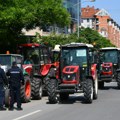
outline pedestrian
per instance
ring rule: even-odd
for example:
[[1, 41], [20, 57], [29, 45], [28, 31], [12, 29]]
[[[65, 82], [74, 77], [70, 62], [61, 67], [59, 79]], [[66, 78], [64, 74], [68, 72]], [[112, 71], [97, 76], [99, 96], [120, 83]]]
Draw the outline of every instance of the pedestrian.
[[22, 70], [18, 67], [16, 62], [13, 62], [12, 65], [12, 67], [8, 70], [6, 74], [7, 74], [8, 77], [9, 75], [9, 81], [10, 95], [10, 103], [9, 110], [13, 110], [14, 108], [14, 104], [16, 100], [17, 103], [17, 110], [22, 110], [21, 103], [21, 96], [20, 98], [21, 95], [20, 94], [21, 84], [24, 85], [24, 78]]
[[0, 65], [0, 110], [6, 110], [5, 106], [4, 108], [4, 104], [5, 94], [4, 85], [8, 85], [8, 81], [4, 71], [1, 67], [1, 62]]

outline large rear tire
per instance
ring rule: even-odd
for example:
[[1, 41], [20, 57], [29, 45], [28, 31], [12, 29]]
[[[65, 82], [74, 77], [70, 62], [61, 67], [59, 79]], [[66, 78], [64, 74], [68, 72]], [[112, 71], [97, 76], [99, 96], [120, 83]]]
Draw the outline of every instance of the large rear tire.
[[25, 82], [23, 86], [21, 86], [21, 101], [26, 103], [30, 101], [31, 99], [31, 84], [30, 77], [28, 76], [24, 76], [24, 78]]
[[57, 85], [57, 80], [55, 79], [49, 79], [48, 82], [47, 86], [48, 84], [47, 88], [48, 96], [49, 103], [53, 104], [57, 103], [58, 99], [56, 91]]
[[88, 79], [84, 81], [83, 89], [85, 101], [87, 103], [92, 103], [93, 99], [93, 81], [90, 79]]
[[42, 99], [42, 95], [43, 91], [42, 86], [42, 80], [38, 78], [35, 78], [34, 76], [32, 83], [32, 99], [33, 99], [37, 100]]

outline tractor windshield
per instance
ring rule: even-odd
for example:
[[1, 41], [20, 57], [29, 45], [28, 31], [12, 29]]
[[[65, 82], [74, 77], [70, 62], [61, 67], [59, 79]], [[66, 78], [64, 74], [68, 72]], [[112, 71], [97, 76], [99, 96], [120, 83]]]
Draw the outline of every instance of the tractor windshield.
[[117, 55], [117, 51], [115, 50], [109, 50], [107, 51], [100, 51], [100, 61], [101, 63], [108, 62], [117, 63], [117, 58], [118, 60]]
[[[39, 63], [39, 48], [25, 47], [24, 47], [22, 52], [24, 53], [22, 53], [24, 57], [24, 64], [34, 64], [32, 63], [37, 64]], [[28, 63], [28, 61], [29, 61], [29, 62]]]
[[81, 49], [77, 48], [63, 48], [62, 51], [61, 58], [63, 62], [62, 61], [63, 66], [76, 65], [78, 65], [82, 67], [82, 66], [87, 64], [87, 52], [85, 48]]
[[11, 56], [4, 55], [0, 55], [0, 61], [2, 65], [7, 65], [11, 66]]

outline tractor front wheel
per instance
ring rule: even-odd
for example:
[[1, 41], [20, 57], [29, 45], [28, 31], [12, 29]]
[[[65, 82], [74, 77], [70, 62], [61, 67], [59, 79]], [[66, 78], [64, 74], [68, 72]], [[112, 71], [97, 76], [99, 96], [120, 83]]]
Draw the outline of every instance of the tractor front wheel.
[[38, 78], [35, 78], [34, 76], [32, 83], [32, 99], [37, 99], [35, 100], [42, 99], [42, 95], [43, 91], [42, 86], [42, 80]]
[[84, 96], [86, 104], [87, 103], [92, 103], [93, 99], [93, 81], [90, 79], [88, 79], [84, 81], [83, 88]]
[[50, 103], [54, 104], [57, 103], [58, 99], [56, 91], [57, 85], [57, 80], [55, 79], [50, 79], [48, 80], [47, 89], [49, 102]]
[[24, 76], [24, 78], [25, 82], [23, 86], [21, 86], [21, 98], [22, 102], [26, 102], [25, 103], [30, 101], [31, 99], [31, 86], [30, 77], [28, 76]]

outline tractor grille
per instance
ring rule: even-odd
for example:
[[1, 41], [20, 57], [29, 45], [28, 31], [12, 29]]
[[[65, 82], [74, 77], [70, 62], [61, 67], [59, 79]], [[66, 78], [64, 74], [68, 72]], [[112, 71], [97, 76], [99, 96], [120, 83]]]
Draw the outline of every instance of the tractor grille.
[[103, 67], [102, 70], [104, 72], [109, 72], [113, 69], [110, 67]]
[[63, 74], [63, 80], [70, 81], [77, 79], [76, 78], [75, 79], [76, 75], [75, 73], [73, 74]]

